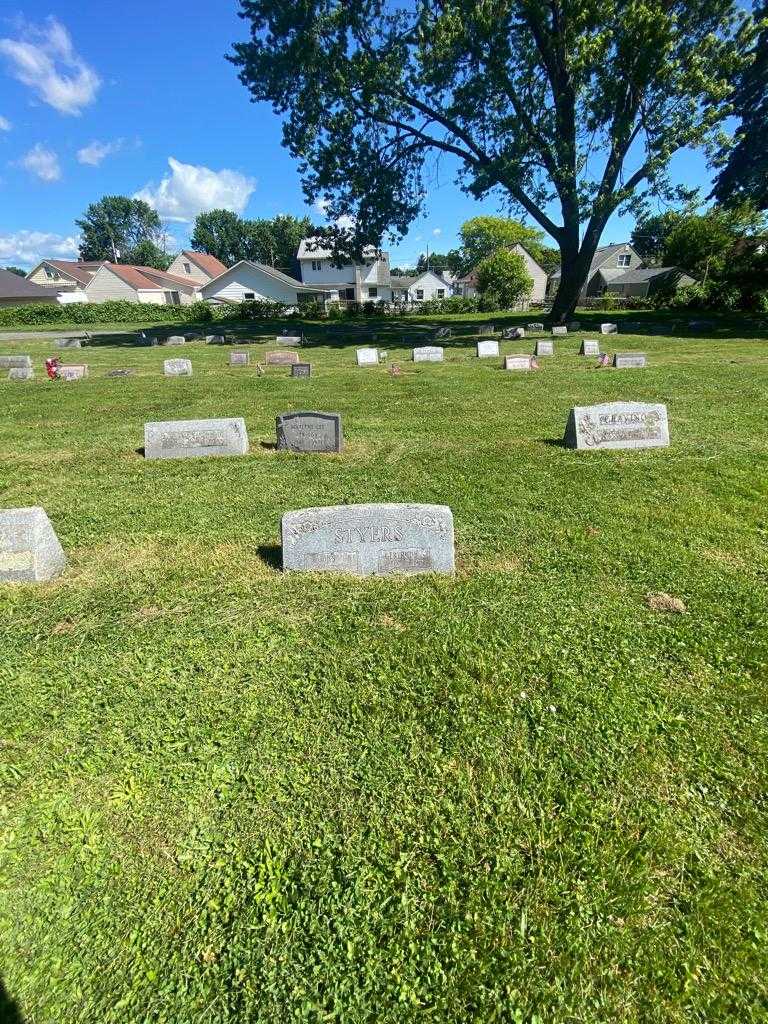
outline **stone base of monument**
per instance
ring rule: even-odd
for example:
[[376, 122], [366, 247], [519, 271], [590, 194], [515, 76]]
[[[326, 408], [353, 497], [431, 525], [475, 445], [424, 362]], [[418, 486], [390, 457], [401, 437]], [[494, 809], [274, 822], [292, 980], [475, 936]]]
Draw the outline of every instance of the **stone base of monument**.
[[195, 457], [244, 455], [248, 453], [249, 445], [245, 421], [241, 418], [211, 419], [147, 422], [144, 428], [144, 454], [146, 459], [174, 459]]
[[14, 367], [9, 370], [8, 376], [8, 380], [15, 381], [24, 381], [34, 379], [34, 371], [32, 367]]
[[0, 510], [0, 583], [31, 582], [42, 582], [58, 577], [66, 565], [66, 556], [44, 509], [40, 507], [21, 508]]
[[651, 448], [670, 446], [667, 410], [666, 405], [637, 402], [614, 402], [584, 407], [574, 407], [569, 414], [564, 437], [564, 444], [567, 448], [583, 450]]
[[312, 508], [284, 513], [281, 523], [283, 571], [326, 572], [347, 573], [364, 576], [429, 573], [453, 573], [455, 565], [453, 515], [447, 506], [423, 504], [364, 504]]

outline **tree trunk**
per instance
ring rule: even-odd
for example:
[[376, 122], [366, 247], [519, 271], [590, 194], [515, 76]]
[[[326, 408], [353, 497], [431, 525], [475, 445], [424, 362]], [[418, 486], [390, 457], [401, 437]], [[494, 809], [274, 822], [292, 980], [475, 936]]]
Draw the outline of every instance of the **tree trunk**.
[[554, 324], [565, 324], [572, 316], [576, 307], [582, 290], [588, 279], [590, 267], [597, 247], [598, 238], [591, 239], [585, 238], [579, 251], [567, 253], [561, 249], [561, 272], [560, 283], [553, 304], [551, 317]]

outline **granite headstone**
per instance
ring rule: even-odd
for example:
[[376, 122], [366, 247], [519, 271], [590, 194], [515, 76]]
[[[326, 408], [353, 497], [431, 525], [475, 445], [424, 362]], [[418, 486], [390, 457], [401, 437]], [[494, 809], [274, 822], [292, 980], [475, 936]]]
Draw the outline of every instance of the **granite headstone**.
[[57, 373], [59, 379], [64, 381], [71, 382], [82, 380], [89, 375], [89, 369], [88, 365], [82, 364], [75, 364], [73, 365], [59, 365]]
[[552, 326], [551, 332], [553, 336], [564, 336], [568, 334], [568, 327], [564, 326]]
[[434, 346], [428, 345], [414, 348], [412, 354], [413, 362], [443, 362], [444, 349], [439, 346]]
[[512, 371], [526, 371], [536, 369], [535, 361], [533, 356], [525, 354], [510, 354], [505, 357], [504, 362], [504, 369]]
[[498, 340], [493, 339], [485, 339], [477, 342], [476, 345], [477, 357], [479, 358], [498, 357], [500, 353]]
[[0, 355], [0, 369], [25, 368], [31, 368], [33, 365], [32, 359], [30, 355]]
[[192, 364], [189, 359], [177, 358], [164, 360], [164, 376], [192, 376]]
[[535, 349], [534, 353], [536, 357], [543, 356], [554, 356], [554, 343], [550, 340], [538, 340], [535, 345]]
[[296, 363], [291, 366], [291, 377], [304, 378], [311, 377], [312, 367], [310, 363], [305, 363]]
[[0, 583], [29, 582], [43, 582], [57, 577], [66, 565], [66, 559], [60, 543], [44, 509], [39, 506], [0, 510]]
[[533, 322], [527, 324], [527, 330], [534, 332], [540, 332], [544, 331], [544, 323]]
[[182, 346], [186, 344], [186, 338], [181, 335], [177, 335], [173, 336], [169, 336], [161, 341], [161, 346]]
[[32, 367], [14, 367], [9, 370], [8, 376], [8, 380], [13, 381], [26, 381], [34, 378], [34, 371]]
[[645, 353], [635, 352], [628, 352], [626, 353], [615, 353], [613, 359], [613, 368], [644, 368], [647, 362]]
[[598, 340], [583, 339], [580, 349], [579, 354], [583, 356], [598, 356], [600, 353], [600, 348]]
[[267, 351], [265, 354], [265, 363], [269, 365], [291, 365], [299, 362], [299, 355], [296, 351], [286, 350], [279, 350], [275, 351]]
[[341, 452], [343, 447], [343, 435], [340, 414], [310, 411], [298, 411], [281, 414], [276, 419], [277, 449], [298, 452]]
[[618, 333], [618, 325], [614, 323], [602, 323], [601, 326], [601, 333], [604, 335]]
[[248, 437], [244, 418], [224, 418], [220, 419], [207, 419], [149, 422], [144, 425], [145, 459], [176, 459], [193, 457], [243, 455], [249, 451]]
[[302, 336], [290, 335], [284, 334], [286, 335], [280, 335], [275, 337], [275, 344], [282, 346], [286, 346], [297, 347], [302, 345]]
[[378, 365], [379, 361], [379, 357], [378, 350], [373, 347], [361, 347], [356, 350], [356, 360], [358, 366]]
[[625, 449], [663, 447], [669, 446], [669, 436], [667, 410], [666, 405], [637, 402], [614, 402], [590, 406], [573, 408], [569, 414], [564, 439], [565, 447], [577, 449]]
[[248, 352], [240, 351], [232, 351], [229, 355], [229, 366], [233, 367], [238, 366], [248, 366], [250, 361], [250, 356]]

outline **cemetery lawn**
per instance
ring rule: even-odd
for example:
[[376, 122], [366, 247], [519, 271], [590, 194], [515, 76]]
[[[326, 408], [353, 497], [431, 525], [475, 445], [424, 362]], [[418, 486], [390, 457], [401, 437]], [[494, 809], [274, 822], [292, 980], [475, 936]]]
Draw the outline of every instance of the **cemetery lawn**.
[[[582, 334], [558, 340], [539, 373], [503, 373], [496, 359], [477, 361], [465, 318], [439, 364], [412, 364], [396, 335], [385, 343], [404, 375], [355, 367], [354, 344], [340, 327], [330, 344], [307, 348], [312, 380], [291, 380], [286, 367], [228, 369], [226, 348], [193, 343], [182, 351], [109, 344], [56, 353], [69, 363], [88, 361], [91, 377], [77, 384], [48, 383], [40, 369], [50, 342], [1, 343], [0, 352], [31, 352], [37, 367], [33, 383], [0, 382], [1, 507], [44, 506], [71, 561], [57, 582], [0, 590], [0, 1022], [131, 1024], [494, 1022], [533, 1024], [764, 1022], [768, 1019], [768, 779], [768, 341], [721, 329], [712, 336], [601, 338], [609, 349], [646, 351], [647, 370], [601, 370], [576, 354]], [[316, 505], [379, 501], [443, 502], [454, 510], [457, 548], [456, 577], [366, 579], [280, 573], [279, 522], [283, 511]], [[574, 452], [560, 446], [569, 407], [619, 399], [667, 403], [672, 445], [658, 450]], [[252, 451], [240, 459], [143, 460], [144, 421], [243, 415]], [[273, 450], [275, 414], [301, 408], [341, 412], [347, 448], [342, 456], [298, 456]], [[195, 366], [192, 379], [163, 379], [162, 359], [185, 355]], [[528, 340], [502, 342], [502, 354], [533, 350]], [[135, 375], [111, 380], [105, 372], [126, 366]], [[685, 611], [668, 611], [661, 593], [679, 600]]]

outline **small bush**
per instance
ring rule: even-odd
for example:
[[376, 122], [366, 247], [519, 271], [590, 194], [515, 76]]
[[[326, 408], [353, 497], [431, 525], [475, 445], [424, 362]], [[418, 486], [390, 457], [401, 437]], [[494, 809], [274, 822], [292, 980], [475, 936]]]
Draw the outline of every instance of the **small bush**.
[[284, 316], [289, 308], [287, 304], [265, 300], [249, 300], [239, 303], [233, 310], [233, 314], [237, 319], [248, 320], [277, 319]]
[[55, 326], [61, 324], [87, 325], [101, 323], [128, 323], [151, 324], [173, 321], [181, 323], [190, 322], [208, 322], [214, 317], [211, 308], [201, 301], [185, 306], [159, 305], [121, 301], [110, 301], [102, 303], [33, 304], [0, 308], [0, 327], [9, 328], [28, 326]]

